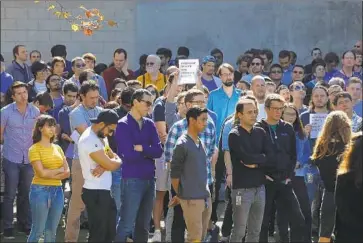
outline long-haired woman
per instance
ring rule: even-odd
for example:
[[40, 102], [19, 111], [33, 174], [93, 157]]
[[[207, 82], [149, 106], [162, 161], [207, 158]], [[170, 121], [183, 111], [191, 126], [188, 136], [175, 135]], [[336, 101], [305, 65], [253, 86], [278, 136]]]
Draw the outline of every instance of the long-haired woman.
[[33, 167], [34, 175], [29, 195], [32, 218], [31, 232], [28, 238], [28, 242], [37, 242], [44, 233], [44, 242], [56, 242], [56, 233], [59, 221], [61, 217], [64, 204], [64, 197], [61, 180], [68, 178], [70, 175], [68, 164], [60, 146], [53, 143], [56, 135], [56, 122], [54, 118], [48, 115], [41, 115], [38, 119], [35, 126], [33, 134], [33, 144], [29, 150], [29, 159]]
[[363, 141], [362, 132], [359, 132], [352, 140], [352, 142], [344, 154], [343, 159], [338, 171], [335, 194], [336, 210], [335, 237], [335, 243], [354, 242], [363, 242], [363, 199], [362, 176], [363, 164], [362, 166]]
[[[285, 105], [282, 115], [282, 119], [292, 125], [296, 134], [296, 142], [297, 162], [295, 172], [295, 177], [292, 178], [292, 185], [297, 198], [299, 202], [300, 207], [305, 219], [305, 226], [306, 232], [305, 237], [306, 241], [311, 239], [312, 218], [311, 213], [311, 201], [314, 195], [314, 188], [309, 184], [313, 184], [314, 180], [310, 180], [310, 176], [306, 173], [314, 170], [310, 168], [311, 164], [309, 158], [311, 154], [311, 146], [310, 141], [306, 135], [304, 131], [303, 126], [299, 117], [299, 112], [297, 108], [291, 102]], [[284, 217], [289, 218], [282, 212], [278, 212], [278, 217], [277, 217], [279, 227], [280, 239], [288, 239], [288, 225], [282, 225], [283, 222], [287, 222], [287, 220], [282, 220], [280, 221], [280, 217]], [[310, 185], [309, 190], [312, 191], [309, 196], [307, 185], [306, 182]]]
[[335, 219], [335, 206], [334, 197], [336, 174], [340, 161], [342, 155], [351, 138], [351, 122], [346, 113], [339, 111], [332, 111], [327, 117], [321, 132], [316, 142], [311, 159], [315, 162], [319, 169], [324, 188], [320, 219], [319, 242], [330, 242], [334, 227]]

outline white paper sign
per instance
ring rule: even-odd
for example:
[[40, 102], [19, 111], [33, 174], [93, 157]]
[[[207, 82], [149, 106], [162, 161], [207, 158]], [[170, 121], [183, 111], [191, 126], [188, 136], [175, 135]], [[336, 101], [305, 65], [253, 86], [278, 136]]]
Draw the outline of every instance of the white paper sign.
[[196, 83], [197, 73], [199, 69], [199, 60], [197, 59], [181, 59], [183, 60], [179, 60], [179, 68], [180, 72], [179, 75], [179, 84], [192, 84]]
[[77, 130], [74, 130], [71, 135], [70, 138], [76, 143], [74, 144], [78, 144], [78, 141], [80, 137], [80, 135]]
[[309, 120], [309, 124], [310, 124], [312, 128], [311, 129], [310, 138], [314, 138], [313, 139], [317, 138], [319, 133], [322, 129], [327, 116], [327, 114], [310, 114]]

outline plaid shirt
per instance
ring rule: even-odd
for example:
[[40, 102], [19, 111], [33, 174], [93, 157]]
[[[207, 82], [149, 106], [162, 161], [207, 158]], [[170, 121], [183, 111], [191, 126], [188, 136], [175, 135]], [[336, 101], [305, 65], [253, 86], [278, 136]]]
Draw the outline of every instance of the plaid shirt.
[[360, 128], [360, 123], [362, 122], [362, 118], [359, 116], [353, 111], [352, 122], [352, 131], [354, 132], [358, 132]]
[[[199, 136], [200, 140], [204, 145], [206, 150], [207, 156], [207, 163], [208, 183], [209, 185], [213, 183], [213, 179], [211, 171], [211, 160], [215, 150], [216, 144], [216, 130], [214, 125], [210, 118], [208, 120], [207, 126], [205, 129]], [[185, 118], [175, 123], [171, 128], [170, 128], [165, 145], [164, 149], [165, 155], [165, 161], [170, 162], [172, 159], [173, 151], [177, 141], [181, 135], [187, 132], [188, 126]]]

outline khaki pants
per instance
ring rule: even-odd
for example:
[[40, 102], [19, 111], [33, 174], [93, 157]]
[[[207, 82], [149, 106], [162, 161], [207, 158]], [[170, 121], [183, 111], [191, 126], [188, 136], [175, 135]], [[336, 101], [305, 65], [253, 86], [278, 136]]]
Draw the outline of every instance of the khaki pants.
[[208, 226], [210, 219], [212, 210], [212, 206], [211, 197], [207, 198], [207, 203], [208, 207], [206, 207], [206, 202], [204, 199], [186, 200], [180, 200], [181, 208], [182, 206], [183, 214], [188, 233], [187, 242], [201, 242], [206, 235]]
[[71, 175], [72, 177], [72, 192], [68, 211], [64, 242], [77, 242], [79, 234], [80, 228], [80, 218], [81, 214], [85, 207], [84, 203], [81, 197], [82, 193], [82, 189], [84, 184], [84, 180], [80, 163], [80, 161], [75, 159], [72, 163]]

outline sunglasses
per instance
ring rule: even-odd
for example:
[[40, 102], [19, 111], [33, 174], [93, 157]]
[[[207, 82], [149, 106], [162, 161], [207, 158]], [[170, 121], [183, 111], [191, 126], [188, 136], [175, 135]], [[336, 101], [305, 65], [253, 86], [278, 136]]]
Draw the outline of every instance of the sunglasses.
[[151, 62], [147, 62], [146, 65], [147, 66], [152, 66], [156, 63]]
[[298, 74], [303, 74], [303, 72], [301, 71], [293, 71], [293, 73]]
[[152, 95], [156, 95], [156, 91], [154, 90], [149, 90], [149, 91]]
[[276, 74], [281, 74], [283, 72], [279, 71], [272, 71], [269, 73]]
[[298, 85], [294, 87], [294, 90], [297, 91], [303, 91], [301, 90], [305, 91], [306, 89], [306, 87], [304, 86], [300, 86]]
[[252, 62], [251, 65], [252, 66], [260, 66], [262, 64], [260, 63], [256, 63]]
[[86, 67], [86, 64], [76, 64], [75, 67], [78, 68], [82, 68]]
[[152, 106], [152, 102], [143, 100], [140, 100], [140, 102], [144, 102], [148, 107]]
[[60, 82], [62, 80], [58, 78], [53, 78], [55, 79], [51, 79], [48, 81], [53, 82]]

